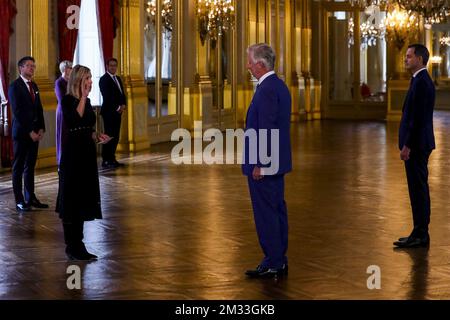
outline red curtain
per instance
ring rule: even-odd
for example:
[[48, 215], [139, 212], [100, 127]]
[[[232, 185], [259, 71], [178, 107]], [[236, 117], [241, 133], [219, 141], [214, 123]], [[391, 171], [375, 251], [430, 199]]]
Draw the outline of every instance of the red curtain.
[[120, 9], [118, 0], [98, 0], [98, 10], [97, 14], [100, 28], [100, 34], [101, 44], [103, 55], [104, 61], [112, 57], [113, 53], [113, 42], [116, 35], [116, 31], [120, 23]]
[[75, 13], [71, 10], [67, 13], [69, 7], [73, 5], [78, 6], [80, 9], [81, 0], [58, 0], [58, 16], [59, 50], [59, 61], [67, 60], [71, 61], [73, 60], [74, 52], [76, 47], [78, 32], [77, 28], [70, 29], [67, 25], [68, 19]]
[[[12, 26], [13, 19], [17, 13], [16, 2], [15, 0], [2, 0], [0, 3], [0, 21], [2, 21], [2, 25], [0, 28], [0, 59], [2, 67], [0, 71], [0, 76], [2, 80], [3, 87], [6, 98], [8, 98], [8, 92], [7, 92], [9, 80], [8, 69], [9, 71], [9, 38], [13, 31]], [[11, 115], [10, 108], [7, 108], [8, 116], [8, 121], [7, 126], [3, 128], [9, 130], [3, 130], [1, 141], [1, 162], [3, 167], [7, 167], [11, 166], [13, 155], [13, 150], [11, 136]]]

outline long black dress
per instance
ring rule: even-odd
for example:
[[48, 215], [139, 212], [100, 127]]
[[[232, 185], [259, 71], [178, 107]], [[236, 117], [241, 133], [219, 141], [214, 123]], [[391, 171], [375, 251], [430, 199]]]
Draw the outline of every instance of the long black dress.
[[67, 129], [67, 142], [61, 155], [59, 182], [59, 188], [56, 209], [64, 223], [74, 223], [85, 221], [89, 221], [102, 218], [100, 199], [100, 194], [97, 161], [96, 145], [92, 137], [96, 120], [95, 114], [88, 98], [86, 101], [85, 111], [82, 118], [76, 110], [80, 100], [70, 95], [65, 95], [62, 101], [62, 110], [64, 122]]

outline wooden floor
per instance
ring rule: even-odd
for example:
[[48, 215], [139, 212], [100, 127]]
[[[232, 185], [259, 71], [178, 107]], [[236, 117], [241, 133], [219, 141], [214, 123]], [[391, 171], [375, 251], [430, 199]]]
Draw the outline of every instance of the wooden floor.
[[[398, 237], [408, 235], [411, 229], [411, 215], [404, 168], [397, 149], [397, 123], [332, 121], [302, 123], [292, 129], [294, 170], [286, 179], [286, 197], [290, 221], [289, 256], [289, 277], [279, 280], [248, 279], [243, 275], [246, 269], [255, 267], [262, 257], [257, 240], [247, 185], [238, 165], [175, 165], [170, 161], [170, 144], [153, 147], [152, 152], [122, 158], [125, 168], [100, 171], [104, 219], [86, 223], [85, 241], [88, 249], [100, 257], [99, 261], [88, 263], [76, 263], [82, 269], [82, 290], [69, 290], [66, 285], [66, 270], [72, 263], [65, 258], [62, 229], [54, 209], [57, 190], [57, 175], [54, 169], [38, 172], [36, 189], [39, 200], [51, 203], [51, 209], [22, 214], [16, 214], [9, 173], [0, 175], [0, 299], [450, 299], [450, 138], [450, 112], [435, 112], [435, 126], [437, 149], [430, 158], [430, 184], [432, 204], [431, 245], [429, 249], [394, 250], [392, 244]], [[381, 289], [369, 290], [367, 286], [367, 268], [373, 264], [381, 269]]]

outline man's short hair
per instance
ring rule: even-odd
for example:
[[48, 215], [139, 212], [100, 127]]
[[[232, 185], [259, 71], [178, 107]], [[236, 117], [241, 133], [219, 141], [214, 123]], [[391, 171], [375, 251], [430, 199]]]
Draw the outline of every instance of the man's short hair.
[[65, 61], [62, 61], [59, 65], [60, 72], [63, 74], [65, 70], [65, 69], [70, 68], [72, 68], [72, 62], [68, 60], [63, 60]]
[[261, 62], [263, 63], [267, 70], [274, 70], [275, 60], [276, 57], [275, 52], [271, 46], [265, 43], [260, 43], [258, 44], [254, 44], [248, 47], [247, 51], [252, 59], [254, 63]]
[[430, 55], [428, 50], [424, 45], [420, 44], [412, 44], [408, 46], [408, 48], [412, 48], [414, 49], [414, 53], [417, 57], [418, 56], [422, 57], [423, 62], [423, 66], [424, 64], [426, 66], [429, 60], [429, 57]]
[[33, 57], [29, 56], [24, 56], [26, 57], [22, 57], [18, 62], [18, 67], [23, 67], [25, 65], [26, 61], [33, 61], [35, 64], [35, 59]]
[[106, 66], [108, 66], [110, 62], [113, 62], [111, 61], [118, 63], [118, 60], [115, 58], [110, 58], [106, 60]]

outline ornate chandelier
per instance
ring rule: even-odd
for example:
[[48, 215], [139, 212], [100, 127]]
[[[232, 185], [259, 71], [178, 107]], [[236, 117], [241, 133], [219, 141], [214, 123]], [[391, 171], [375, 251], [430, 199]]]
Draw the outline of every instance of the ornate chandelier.
[[[368, 19], [360, 24], [360, 34], [361, 50], [365, 50], [369, 46], [375, 46], [377, 43], [377, 39], [383, 40], [385, 36], [385, 20], [381, 18], [380, 10], [379, 6], [375, 5], [371, 5], [365, 10], [365, 14], [369, 15]], [[354, 23], [353, 18], [349, 18], [348, 27], [348, 33], [349, 39], [348, 41], [349, 47], [354, 44]]]
[[390, 0], [349, 0], [350, 4], [353, 6], [357, 6], [361, 8], [363, 8], [371, 6], [371, 5], [382, 6], [386, 5], [389, 1]]
[[[172, 22], [173, 18], [173, 14], [172, 1], [170, 0], [163, 0], [161, 11], [161, 15], [162, 21], [163, 26], [166, 31], [171, 32], [173, 31], [173, 26]], [[156, 23], [156, 0], [147, 1], [146, 7], [147, 17], [147, 23], [146, 27], [148, 30], [148, 23], [151, 22], [154, 26]]]
[[223, 31], [233, 27], [234, 25], [234, 7], [231, 0], [197, 0], [196, 5], [196, 12], [198, 19], [199, 31], [202, 45], [208, 35], [212, 41], [216, 41]]
[[389, 11], [386, 18], [385, 22], [386, 28], [386, 33], [389, 40], [393, 41], [399, 51], [402, 49], [406, 41], [415, 35], [419, 25], [419, 19], [416, 13], [412, 12], [408, 12], [399, 8], [398, 6], [395, 6], [394, 9]]
[[450, 46], [450, 36], [443, 36], [445, 37], [441, 37], [440, 40], [440, 44], [447, 46]]
[[400, 8], [409, 12], [413, 12], [423, 17], [426, 27], [430, 27], [431, 24], [438, 23], [445, 21], [446, 16], [450, 15], [450, 0], [348, 0], [351, 5], [363, 8], [367, 7], [371, 5], [386, 6], [391, 6], [397, 4], [401, 7]]
[[[378, 26], [365, 22], [360, 25], [361, 49], [364, 50], [369, 46], [375, 46], [377, 43], [377, 39], [383, 40], [385, 36], [385, 29], [384, 22]], [[348, 23], [349, 37], [349, 46], [354, 44], [354, 25], [353, 18], [350, 18]]]
[[449, 4], [447, 0], [394, 0], [401, 8], [405, 10], [414, 12], [420, 15], [425, 19], [425, 25], [431, 26], [431, 24], [438, 23], [445, 21], [446, 16], [448, 16], [450, 12]]

